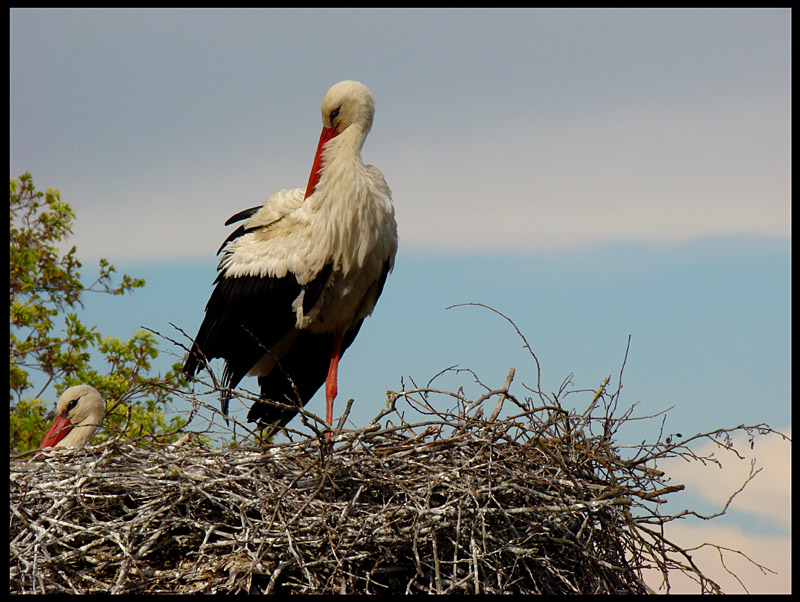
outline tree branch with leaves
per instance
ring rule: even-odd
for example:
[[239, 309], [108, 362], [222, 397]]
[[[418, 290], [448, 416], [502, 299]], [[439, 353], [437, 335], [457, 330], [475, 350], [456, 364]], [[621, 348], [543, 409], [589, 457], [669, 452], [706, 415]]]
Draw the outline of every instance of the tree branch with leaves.
[[[103, 336], [96, 326], [85, 325], [80, 318], [85, 293], [97, 293], [115, 296], [131, 293], [145, 285], [145, 280], [122, 275], [120, 284], [114, 284], [115, 267], [105, 259], [100, 259], [97, 277], [86, 287], [79, 271], [82, 267], [74, 245], [65, 253], [59, 249], [71, 235], [75, 212], [56, 189], [36, 190], [31, 174], [10, 179], [10, 333], [9, 346], [10, 368], [10, 452], [19, 453], [36, 447], [47, 427], [46, 416], [63, 390], [75, 384], [86, 383], [98, 389], [104, 397], [108, 411], [105, 426], [114, 430], [128, 423], [130, 432], [150, 434], [159, 440], [159, 433], [168, 432], [163, 442], [175, 440], [183, 420], [178, 417], [166, 418], [164, 412], [171, 400], [165, 388], [186, 385], [177, 363], [163, 375], [152, 373], [152, 362], [159, 354], [154, 336], [145, 330], [136, 331], [128, 341]], [[132, 412], [128, 422], [126, 411], [116, 402], [123, 399]], [[93, 352], [102, 358], [93, 362]]]

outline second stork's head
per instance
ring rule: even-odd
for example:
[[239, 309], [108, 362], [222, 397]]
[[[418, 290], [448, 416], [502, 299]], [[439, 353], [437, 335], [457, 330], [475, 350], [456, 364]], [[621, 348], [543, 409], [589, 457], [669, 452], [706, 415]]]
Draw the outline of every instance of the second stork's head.
[[51, 427], [40, 444], [40, 448], [57, 447], [83, 447], [94, 435], [101, 425], [105, 415], [105, 409], [103, 400], [99, 392], [94, 388], [86, 384], [82, 384], [66, 389], [59, 399], [56, 408], [56, 416]]

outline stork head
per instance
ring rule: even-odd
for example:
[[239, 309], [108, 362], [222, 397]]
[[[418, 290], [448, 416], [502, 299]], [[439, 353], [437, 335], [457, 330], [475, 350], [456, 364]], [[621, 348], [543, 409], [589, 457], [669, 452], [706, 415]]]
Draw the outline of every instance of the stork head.
[[362, 128], [364, 137], [368, 133], [372, 126], [374, 114], [374, 98], [369, 88], [359, 82], [351, 80], [346, 80], [333, 85], [328, 91], [323, 99], [321, 107], [322, 119], [324, 127], [334, 129], [338, 135], [355, 123]]
[[324, 96], [321, 106], [323, 127], [306, 191], [305, 198], [309, 197], [315, 190], [321, 175], [323, 152], [328, 141], [344, 132], [353, 126], [355, 138], [355, 146], [359, 151], [372, 126], [374, 114], [374, 98], [369, 88], [359, 82], [351, 80], [346, 80], [333, 85]]
[[101, 425], [105, 414], [104, 402], [99, 392], [94, 388], [86, 384], [82, 384], [66, 389], [59, 399], [56, 408], [56, 416], [51, 427], [40, 444], [40, 448], [55, 447], [83, 447], [94, 435]]

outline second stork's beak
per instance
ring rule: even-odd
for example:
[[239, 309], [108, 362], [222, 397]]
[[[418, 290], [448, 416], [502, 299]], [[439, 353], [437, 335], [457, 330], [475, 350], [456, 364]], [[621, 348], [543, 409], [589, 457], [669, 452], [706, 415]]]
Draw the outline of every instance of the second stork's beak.
[[40, 449], [49, 447], [53, 447], [67, 435], [72, 430], [73, 426], [70, 422], [68, 417], [64, 416], [57, 416], [52, 425], [45, 436], [40, 445]]

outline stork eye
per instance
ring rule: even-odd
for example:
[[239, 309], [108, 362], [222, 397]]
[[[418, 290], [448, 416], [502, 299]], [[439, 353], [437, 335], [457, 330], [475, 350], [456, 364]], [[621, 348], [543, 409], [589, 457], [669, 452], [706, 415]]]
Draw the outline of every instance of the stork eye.
[[77, 406], [79, 399], [80, 398], [78, 398], [71, 400], [68, 404], [67, 408], [67, 412], [71, 411], [73, 409]]
[[330, 115], [331, 124], [332, 126], [335, 119], [339, 114], [340, 110], [340, 108], [337, 108], [332, 111]]

